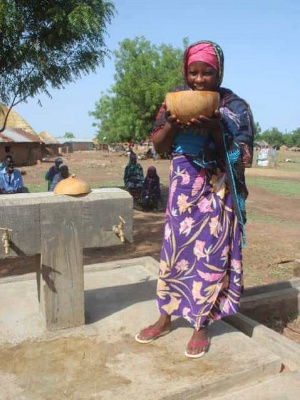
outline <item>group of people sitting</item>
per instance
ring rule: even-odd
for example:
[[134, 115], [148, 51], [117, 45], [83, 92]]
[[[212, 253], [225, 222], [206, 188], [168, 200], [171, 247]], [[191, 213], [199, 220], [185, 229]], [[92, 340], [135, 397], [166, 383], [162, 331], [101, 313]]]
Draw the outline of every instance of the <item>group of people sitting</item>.
[[[124, 183], [126, 188], [136, 201], [138, 201], [144, 210], [158, 208], [158, 205], [161, 200], [160, 179], [154, 166], [150, 166], [147, 171], [146, 177], [144, 177], [144, 173], [141, 164], [137, 163], [137, 155], [132, 151], [129, 156], [129, 161], [124, 172]], [[24, 186], [21, 171], [14, 168], [15, 164], [12, 155], [7, 155], [2, 162], [0, 169], [0, 194], [7, 194], [20, 193], [28, 191]], [[62, 158], [59, 157], [55, 159], [54, 165], [49, 168], [45, 175], [48, 191], [54, 191], [55, 186], [62, 180], [70, 177], [68, 165], [64, 164]]]
[[[0, 166], [0, 194], [8, 194], [21, 193], [28, 192], [28, 190], [24, 185], [22, 177], [21, 171], [15, 168], [15, 163], [12, 155], [6, 155], [2, 162]], [[61, 157], [57, 157], [54, 164], [46, 173], [45, 178], [48, 184], [48, 191], [53, 191], [58, 182], [69, 177], [69, 170], [67, 165], [63, 163], [63, 159]]]
[[124, 175], [124, 183], [125, 187], [132, 196], [137, 203], [138, 201], [144, 210], [148, 210], [158, 208], [158, 205], [161, 200], [160, 179], [154, 166], [150, 166], [147, 171], [146, 177], [144, 179], [144, 173], [141, 164], [137, 163], [137, 157], [135, 153], [131, 152], [129, 156], [129, 161], [125, 168]]

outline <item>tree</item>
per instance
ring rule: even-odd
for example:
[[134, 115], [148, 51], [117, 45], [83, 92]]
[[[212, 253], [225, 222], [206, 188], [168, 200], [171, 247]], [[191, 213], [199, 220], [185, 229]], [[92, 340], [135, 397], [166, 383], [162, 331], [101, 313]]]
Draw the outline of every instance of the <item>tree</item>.
[[15, 105], [31, 97], [44, 93], [50, 96], [49, 87], [58, 89], [92, 71], [99, 65], [103, 65], [105, 57], [109, 52], [105, 45], [104, 38], [106, 27], [110, 22], [115, 12], [114, 6], [110, 1], [100, 0], [1, 0], [0, 7], [0, 44], [1, 48], [0, 71], [0, 98], [1, 102], [9, 105], [9, 110]]
[[293, 146], [300, 147], [300, 128], [298, 128], [292, 132], [293, 140]]
[[284, 138], [282, 132], [279, 131], [278, 128], [274, 127], [270, 129], [263, 132], [261, 136], [261, 139], [264, 140], [271, 145], [278, 148], [284, 143]]
[[[182, 64], [183, 50], [174, 48], [169, 45], [162, 45], [158, 47], [153, 45], [143, 37], [138, 37], [133, 40], [127, 39], [120, 43], [120, 48], [115, 53], [115, 84], [105, 93], [101, 97], [95, 105], [95, 110], [89, 113], [99, 122], [93, 123], [98, 129], [98, 138], [101, 142], [105, 136], [108, 142], [123, 141], [133, 141], [145, 139], [150, 133], [159, 107], [163, 100], [166, 93], [176, 86], [183, 83], [182, 72]], [[188, 43], [185, 38], [184, 47]]]
[[300, 147], [300, 128], [297, 129], [293, 131], [294, 132], [284, 134], [284, 144], [289, 147]]
[[258, 141], [261, 137], [261, 131], [262, 131], [259, 123], [257, 121], [254, 125], [254, 141]]
[[74, 139], [75, 137], [75, 135], [73, 133], [69, 132], [65, 132], [65, 135], [64, 133], [63, 138], [68, 139]]

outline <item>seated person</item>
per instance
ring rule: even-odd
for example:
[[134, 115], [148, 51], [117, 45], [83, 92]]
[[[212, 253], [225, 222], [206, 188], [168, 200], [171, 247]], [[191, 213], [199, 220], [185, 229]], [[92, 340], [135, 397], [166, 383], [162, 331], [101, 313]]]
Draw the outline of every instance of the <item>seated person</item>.
[[144, 181], [144, 175], [142, 166], [138, 163], [137, 162], [137, 157], [135, 153], [131, 153], [130, 157], [129, 158], [129, 162], [126, 167], [124, 173], [124, 180], [125, 188], [135, 197], [139, 197], [140, 194], [142, 190]]
[[50, 190], [51, 184], [53, 180], [55, 175], [59, 173], [59, 166], [63, 163], [63, 159], [61, 157], [57, 157], [54, 162], [55, 164], [49, 168], [45, 175], [45, 180], [48, 181], [48, 191]]
[[9, 194], [20, 193], [24, 192], [24, 188], [22, 176], [20, 171], [19, 170], [14, 168], [14, 162], [12, 157], [8, 155], [5, 159], [5, 168], [0, 171], [0, 193], [3, 194]]
[[59, 167], [59, 172], [55, 175], [53, 179], [50, 187], [50, 191], [53, 191], [55, 187], [58, 183], [59, 182], [64, 179], [68, 178], [70, 176], [68, 166], [65, 164], [60, 164]]
[[158, 206], [158, 202], [162, 200], [161, 196], [160, 183], [160, 179], [154, 166], [150, 166], [147, 171], [147, 174], [144, 181], [143, 190], [141, 196], [141, 204], [144, 210], [145, 209], [150, 209], [157, 208]]
[[14, 158], [10, 155], [6, 155], [2, 162], [0, 166], [0, 171], [1, 171], [5, 170], [6, 166], [6, 160], [11, 159], [12, 159]]

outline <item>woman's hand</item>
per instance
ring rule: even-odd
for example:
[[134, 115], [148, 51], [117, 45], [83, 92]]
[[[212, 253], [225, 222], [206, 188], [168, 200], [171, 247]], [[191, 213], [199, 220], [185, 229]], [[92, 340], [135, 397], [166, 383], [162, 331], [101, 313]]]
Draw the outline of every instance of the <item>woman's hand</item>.
[[215, 110], [214, 114], [211, 118], [200, 115], [199, 117], [191, 119], [190, 123], [188, 123], [188, 125], [193, 124], [198, 126], [199, 127], [206, 129], [211, 133], [215, 132], [219, 132], [222, 130], [221, 121], [221, 116], [219, 111]]
[[171, 114], [171, 112], [167, 110], [165, 114], [167, 122], [173, 127], [171, 128], [175, 128], [179, 129], [181, 124], [180, 123], [179, 119], [173, 114]]

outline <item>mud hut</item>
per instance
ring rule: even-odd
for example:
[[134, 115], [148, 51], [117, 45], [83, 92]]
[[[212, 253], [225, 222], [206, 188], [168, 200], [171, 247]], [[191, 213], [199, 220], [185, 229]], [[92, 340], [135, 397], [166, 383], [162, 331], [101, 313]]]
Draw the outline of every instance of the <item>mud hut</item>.
[[[36, 133], [26, 120], [19, 115], [13, 108], [8, 115], [6, 122], [5, 129], [0, 132], [0, 161], [8, 154], [11, 154], [13, 157], [17, 166], [32, 165], [42, 158], [40, 140]], [[3, 129], [5, 121], [9, 108], [5, 105], [0, 103], [0, 130]]]
[[16, 166], [33, 165], [37, 163], [37, 160], [41, 160], [41, 148], [40, 141], [37, 135], [32, 134], [25, 131], [19, 128], [11, 128], [9, 127], [0, 133], [0, 159], [3, 160], [6, 154], [10, 154], [13, 156]]
[[38, 135], [40, 139], [41, 143], [42, 158], [43, 157], [54, 157], [58, 155], [59, 153], [59, 149], [61, 146], [59, 140], [54, 137], [47, 132], [43, 131]]

